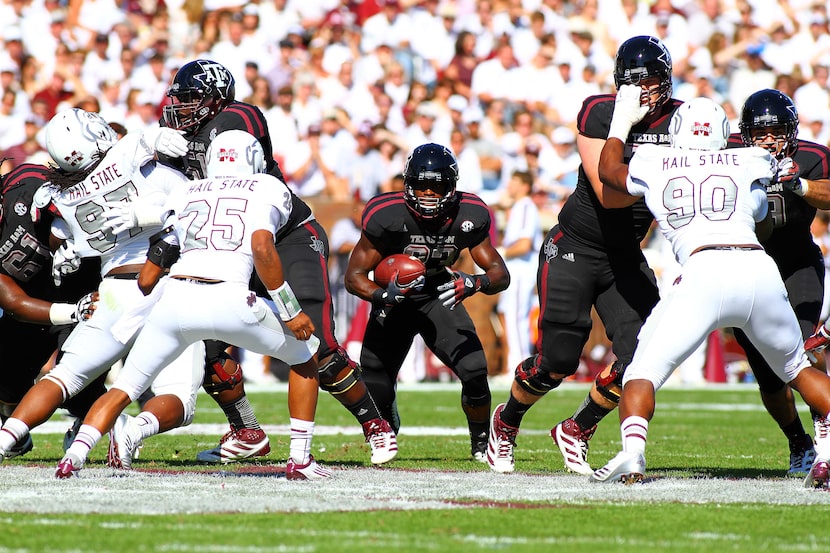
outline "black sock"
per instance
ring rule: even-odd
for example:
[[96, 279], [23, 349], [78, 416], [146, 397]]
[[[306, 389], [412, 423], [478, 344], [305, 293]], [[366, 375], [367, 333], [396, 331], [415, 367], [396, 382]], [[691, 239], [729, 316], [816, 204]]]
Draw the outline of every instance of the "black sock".
[[583, 403], [572, 417], [581, 430], [586, 431], [593, 427], [612, 411], [612, 409], [606, 409], [598, 404], [588, 395]]
[[505, 406], [500, 415], [501, 421], [505, 424], [516, 428], [520, 427], [523, 417], [533, 405], [524, 404], [520, 402], [511, 394]]
[[788, 439], [790, 443], [803, 443], [805, 439], [810, 439], [806, 432], [800, 419], [800, 417], [796, 417], [793, 422], [785, 426], [781, 426], [782, 431]]
[[349, 405], [343, 404], [353, 415], [357, 420], [361, 424], [373, 419], [380, 418], [380, 414], [378, 408], [367, 391], [367, 393], [355, 403]]

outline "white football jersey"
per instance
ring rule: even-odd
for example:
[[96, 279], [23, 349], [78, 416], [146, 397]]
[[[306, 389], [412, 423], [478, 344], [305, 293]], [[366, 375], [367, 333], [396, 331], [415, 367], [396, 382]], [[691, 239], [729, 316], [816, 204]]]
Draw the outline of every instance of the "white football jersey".
[[105, 155], [95, 169], [81, 182], [67, 189], [53, 192], [52, 200], [60, 212], [63, 224], [59, 221], [53, 227], [53, 233], [60, 238], [71, 238], [80, 257], [101, 257], [102, 275], [106, 275], [112, 268], [129, 264], [143, 264], [146, 259], [149, 237], [158, 231], [161, 224], [145, 227], [138, 227], [116, 234], [101, 228], [106, 219], [101, 216], [106, 207], [105, 202], [130, 202], [135, 201], [162, 206], [171, 187], [187, 180], [179, 172], [151, 162], [156, 152], [145, 143], [141, 133], [130, 133], [117, 142]]
[[714, 244], [759, 244], [755, 231], [755, 223], [765, 219], [768, 207], [765, 185], [772, 177], [772, 158], [764, 149], [755, 147], [710, 151], [689, 150], [646, 144], [639, 147], [630, 161], [627, 187], [629, 194], [643, 196], [661, 231], [671, 244], [677, 261], [682, 264], [697, 247]]
[[174, 189], [165, 205], [167, 216], [165, 227], [172, 224], [182, 253], [170, 270], [170, 275], [183, 275], [241, 283], [247, 286], [254, 268], [251, 244], [253, 232], [264, 229], [274, 234], [287, 222], [292, 208], [290, 191], [283, 182], [268, 174], [256, 174], [237, 177], [220, 177], [192, 181]]

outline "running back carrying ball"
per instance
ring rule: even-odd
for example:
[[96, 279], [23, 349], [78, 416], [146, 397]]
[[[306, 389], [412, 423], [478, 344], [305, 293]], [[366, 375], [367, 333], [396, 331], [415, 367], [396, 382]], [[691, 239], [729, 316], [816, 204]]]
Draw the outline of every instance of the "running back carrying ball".
[[405, 288], [419, 278], [425, 276], [426, 269], [423, 263], [416, 258], [405, 254], [393, 254], [383, 259], [374, 269], [374, 280], [381, 288], [387, 288], [397, 272], [397, 278], [396, 282], [399, 287]]

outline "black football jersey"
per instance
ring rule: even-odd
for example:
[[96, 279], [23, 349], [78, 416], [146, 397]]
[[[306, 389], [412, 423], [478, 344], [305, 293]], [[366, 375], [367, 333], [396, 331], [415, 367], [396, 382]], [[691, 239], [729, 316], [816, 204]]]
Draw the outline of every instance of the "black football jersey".
[[[625, 246], [638, 246], [646, 234], [653, 219], [642, 197], [631, 206], [620, 209], [607, 209], [602, 207], [583, 169], [580, 164], [576, 188], [566, 201], [559, 215], [559, 228], [566, 234], [593, 247], [607, 249]], [[590, 138], [606, 139], [615, 105], [615, 95], [603, 94], [586, 98], [579, 113], [577, 121], [579, 133]], [[626, 141], [624, 153], [625, 162], [629, 162], [638, 144], [669, 145], [668, 124], [672, 113], [682, 102], [671, 98], [662, 108], [660, 117], [651, 123], [641, 122], [633, 127]]]
[[2, 186], [2, 211], [0, 215], [0, 272], [14, 279], [29, 296], [48, 301], [75, 301], [84, 293], [95, 289], [99, 278], [100, 262], [96, 259], [84, 263], [80, 272], [66, 277], [60, 289], [54, 286], [51, 273], [52, 258], [49, 248], [50, 227], [55, 214], [47, 208], [37, 210], [34, 219], [31, 213], [34, 193], [49, 179], [49, 169], [42, 165], [22, 164], [4, 176]]
[[442, 223], [433, 223], [416, 216], [406, 205], [402, 192], [390, 192], [373, 197], [365, 206], [362, 217], [362, 231], [383, 257], [397, 253], [403, 253], [416, 257], [424, 263], [427, 269], [426, 282], [423, 292], [433, 296], [437, 286], [451, 279], [447, 269], [455, 263], [462, 250], [474, 247], [489, 237], [491, 218], [487, 205], [477, 196], [469, 193], [459, 192], [459, 201], [451, 210], [448, 218]]
[[[171, 158], [159, 154], [159, 158], [164, 163], [184, 173], [192, 180], [206, 178], [206, 153], [208, 145], [217, 134], [226, 130], [243, 130], [256, 137], [263, 147], [267, 173], [284, 181], [284, 177], [278, 163], [274, 160], [272, 146], [266, 120], [258, 107], [242, 102], [234, 101], [217, 114], [214, 118], [202, 125], [194, 135], [186, 134], [189, 143], [187, 156], [179, 158]], [[312, 212], [309, 206], [292, 192], [292, 213], [290, 218], [277, 234], [277, 239], [311, 218]]]
[[[770, 237], [762, 243], [766, 250], [780, 266], [786, 266], [799, 261], [814, 258], [818, 247], [813, 240], [810, 227], [817, 209], [802, 198], [780, 183], [773, 180], [767, 187], [769, 210], [772, 215], [773, 231]], [[798, 139], [796, 151], [792, 158], [799, 165], [801, 177], [809, 180], [830, 179], [830, 149], [820, 144]], [[740, 133], [734, 133], [729, 138], [728, 147], [744, 147]]]

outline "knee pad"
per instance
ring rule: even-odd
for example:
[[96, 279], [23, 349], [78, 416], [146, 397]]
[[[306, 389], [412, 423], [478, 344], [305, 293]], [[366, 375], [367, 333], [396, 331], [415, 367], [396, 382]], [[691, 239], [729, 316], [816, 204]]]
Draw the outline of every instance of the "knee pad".
[[327, 362], [318, 368], [320, 387], [333, 395], [338, 395], [346, 392], [354, 386], [360, 379], [360, 370], [358, 365], [350, 359], [346, 351], [342, 348], [338, 348], [332, 355]]
[[203, 387], [206, 392], [214, 396], [226, 390], [231, 389], [242, 381], [243, 377], [241, 366], [226, 352], [222, 351], [215, 357], [206, 361], [203, 382]]
[[617, 360], [597, 375], [595, 382], [597, 391], [606, 399], [616, 404], [619, 403], [622, 390], [622, 381], [624, 373], [628, 363]]
[[462, 392], [461, 399], [462, 405], [473, 407], [478, 407], [484, 405], [489, 405], [491, 398], [488, 381], [486, 376], [480, 376], [472, 379], [466, 382], [462, 382]]
[[535, 355], [526, 359], [517, 366], [514, 379], [521, 388], [530, 394], [541, 397], [551, 390], [556, 388], [561, 384], [562, 380], [553, 378], [550, 373], [541, 370], [538, 363], [539, 356]]

